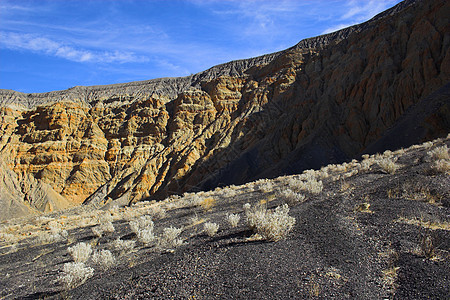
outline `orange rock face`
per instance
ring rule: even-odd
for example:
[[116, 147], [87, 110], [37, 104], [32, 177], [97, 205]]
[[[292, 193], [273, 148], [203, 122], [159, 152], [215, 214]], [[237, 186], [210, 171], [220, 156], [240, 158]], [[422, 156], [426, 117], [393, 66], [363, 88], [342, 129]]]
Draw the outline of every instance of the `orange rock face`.
[[[222, 184], [241, 183], [261, 177], [290, 173], [354, 157], [379, 138], [411, 107], [450, 81], [449, 26], [447, 21], [450, 11], [448, 1], [421, 1], [401, 9], [398, 13], [386, 15], [357, 28], [343, 39], [319, 37], [317, 45], [305, 47], [303, 42], [259, 64], [247, 65], [245, 61], [235, 63], [243, 67], [235, 76], [231, 71], [226, 75], [209, 75], [179, 92], [173, 100], [167, 95], [142, 91], [113, 95], [85, 96], [89, 100], [67, 99], [20, 110], [10, 105], [1, 108], [0, 139], [0, 155], [5, 169], [1, 174], [4, 182], [0, 188], [13, 198], [26, 204], [29, 210], [47, 211], [85, 202], [104, 203], [116, 200], [126, 203], [152, 198], [160, 198], [198, 188], [210, 188]], [[429, 116], [423, 121], [430, 125], [426, 138], [448, 132], [448, 104], [435, 117]], [[28, 211], [19, 202], [16, 211]], [[177, 89], [171, 86], [170, 93]]]

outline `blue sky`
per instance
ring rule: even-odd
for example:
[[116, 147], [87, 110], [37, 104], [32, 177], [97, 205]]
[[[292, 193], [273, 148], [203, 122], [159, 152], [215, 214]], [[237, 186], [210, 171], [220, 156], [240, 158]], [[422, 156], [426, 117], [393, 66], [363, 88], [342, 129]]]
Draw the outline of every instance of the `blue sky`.
[[332, 0], [328, 1], [274, 0], [192, 0], [188, 1], [162, 0], [75, 0], [14, 0], [0, 0], [0, 88], [26, 92], [45, 92], [65, 89], [78, 85], [94, 85], [119, 83], [163, 77], [184, 76], [202, 71], [214, 65], [237, 59], [252, 57], [285, 49], [294, 45], [302, 39], [315, 36], [365, 21], [401, 1], [395, 0]]

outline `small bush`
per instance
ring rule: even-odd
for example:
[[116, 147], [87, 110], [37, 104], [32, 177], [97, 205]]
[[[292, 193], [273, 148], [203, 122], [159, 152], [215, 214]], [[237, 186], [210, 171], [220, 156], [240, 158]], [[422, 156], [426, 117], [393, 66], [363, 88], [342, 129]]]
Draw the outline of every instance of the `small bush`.
[[248, 208], [245, 211], [249, 227], [253, 229], [257, 233], [261, 235], [265, 239], [271, 241], [278, 241], [286, 237], [292, 229], [295, 223], [295, 218], [288, 216], [289, 208], [287, 204], [285, 204], [278, 207], [273, 211], [267, 211], [264, 207]]
[[393, 174], [401, 167], [392, 160], [388, 158], [382, 158], [384, 159], [380, 159], [377, 163], [385, 173]]
[[288, 216], [289, 208], [287, 204], [278, 207], [272, 212], [267, 212], [264, 221], [261, 225], [257, 227], [257, 232], [264, 238], [271, 241], [277, 241], [282, 239], [286, 237], [292, 229], [295, 223], [295, 218]]
[[123, 252], [132, 250], [135, 246], [135, 241], [129, 240], [122, 240], [119, 238], [117, 238], [113, 243], [114, 248], [119, 251], [121, 251]]
[[214, 236], [217, 232], [219, 228], [219, 225], [215, 223], [210, 222], [206, 222], [205, 224], [204, 222], [204, 231], [207, 235], [211, 237]]
[[323, 185], [322, 181], [311, 180], [306, 182], [305, 187], [306, 191], [307, 191], [313, 194], [317, 194], [321, 193], [323, 189]]
[[68, 233], [67, 231], [62, 229], [62, 225], [59, 223], [53, 220], [48, 223], [48, 226], [49, 232], [47, 232], [43, 233], [38, 236], [39, 241], [43, 243], [50, 243], [62, 241], [68, 237]]
[[92, 261], [96, 264], [101, 266], [105, 268], [108, 268], [114, 265], [115, 261], [115, 259], [112, 253], [108, 250], [102, 250], [100, 251], [96, 251], [92, 256]]
[[135, 232], [139, 240], [140, 241], [145, 244], [148, 244], [154, 241], [156, 237], [155, 237], [153, 232], [154, 224], [150, 216], [142, 216], [136, 220], [133, 220], [129, 222], [130, 227], [133, 232]]
[[81, 242], [67, 249], [70, 254], [75, 262], [84, 262], [88, 260], [92, 252], [92, 249], [90, 244], [86, 244], [86, 243]]
[[108, 221], [106, 222], [91, 228], [93, 234], [98, 237], [100, 237], [105, 233], [111, 233], [115, 231], [115, 229], [112, 223], [113, 222]]
[[133, 220], [129, 221], [129, 225], [131, 230], [135, 233], [138, 234], [141, 230], [150, 228], [153, 229], [154, 224], [151, 217], [147, 215], [148, 216], [142, 216], [135, 220]]
[[437, 160], [442, 159], [450, 160], [449, 151], [447, 145], [443, 145], [445, 146], [437, 147], [427, 153], [430, 157]]
[[179, 238], [178, 238], [181, 233], [183, 229], [181, 228], [177, 228], [170, 226], [172, 227], [166, 228], [164, 229], [162, 235], [159, 237], [158, 242], [159, 246], [163, 248], [172, 248], [177, 247], [183, 244], [183, 240]]
[[6, 233], [0, 233], [0, 240], [8, 244], [14, 244], [18, 242], [19, 238], [16, 236], [12, 234]]
[[262, 226], [262, 223], [264, 223], [266, 214], [266, 208], [260, 205], [259, 206], [251, 207], [249, 203], [245, 203], [243, 207], [245, 212], [246, 220], [248, 225], [252, 230], [256, 231], [258, 227]]
[[204, 211], [208, 211], [212, 209], [216, 202], [216, 200], [212, 198], [204, 198], [200, 203], [200, 205]]
[[227, 216], [227, 220], [231, 227], [237, 227], [238, 224], [240, 220], [240, 216], [236, 214], [230, 214], [228, 215]]
[[450, 171], [450, 160], [440, 159], [435, 162], [434, 167], [435, 170], [440, 173], [446, 173]]
[[278, 194], [278, 196], [284, 199], [286, 203], [287, 203], [291, 205], [295, 205], [295, 204], [303, 202], [305, 198], [305, 196], [299, 193], [297, 193], [289, 189], [285, 189], [287, 190], [280, 191]]
[[70, 262], [64, 264], [63, 270], [63, 274], [59, 276], [59, 280], [68, 288], [72, 288], [82, 284], [88, 279], [93, 276], [94, 269], [87, 267], [81, 262]]

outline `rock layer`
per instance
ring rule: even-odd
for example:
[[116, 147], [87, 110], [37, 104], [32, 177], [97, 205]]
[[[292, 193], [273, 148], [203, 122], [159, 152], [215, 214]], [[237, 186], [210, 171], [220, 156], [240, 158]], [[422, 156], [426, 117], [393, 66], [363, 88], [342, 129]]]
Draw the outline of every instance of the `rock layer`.
[[[241, 183], [259, 178], [292, 173], [354, 158], [376, 142], [408, 112], [415, 111], [423, 129], [422, 134], [410, 142], [417, 143], [419, 139], [432, 138], [449, 133], [448, 87], [444, 87], [450, 80], [449, 24], [450, 6], [446, 0], [406, 1], [362, 24], [327, 35], [305, 40], [288, 50], [252, 59], [232, 62], [214, 67], [204, 72], [183, 78], [170, 78], [109, 86], [77, 87], [64, 91], [41, 94], [23, 94], [12, 91], [1, 91], [0, 153], [3, 165], [0, 174], [2, 179], [0, 200], [15, 208], [2, 212], [2, 218], [41, 211], [48, 211], [82, 203], [104, 204], [111, 202], [121, 204], [152, 198], [158, 199], [190, 190], [213, 188], [220, 185]], [[414, 108], [428, 102], [434, 103], [436, 109], [420, 114]], [[403, 126], [396, 134], [406, 134], [411, 128]], [[387, 144], [376, 150], [391, 147]]]

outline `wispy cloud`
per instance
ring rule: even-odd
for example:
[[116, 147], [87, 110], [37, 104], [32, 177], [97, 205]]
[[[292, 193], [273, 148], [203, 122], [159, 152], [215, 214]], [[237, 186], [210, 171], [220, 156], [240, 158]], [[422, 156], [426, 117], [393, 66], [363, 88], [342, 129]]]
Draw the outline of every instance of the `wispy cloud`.
[[349, 0], [345, 5], [347, 12], [342, 15], [339, 19], [340, 23], [329, 27], [322, 32], [324, 34], [336, 31], [362, 22], [368, 20], [373, 17], [377, 14], [385, 10], [393, 5], [399, 1], [392, 0], [377, 0], [363, 1]]
[[103, 62], [107, 63], [114, 62], [118, 63], [139, 62], [144, 62], [148, 61], [148, 58], [144, 56], [138, 56], [131, 52], [115, 51], [94, 51], [86, 49], [78, 48], [72, 45], [67, 45], [63, 43], [52, 40], [48, 38], [29, 34], [25, 34], [10, 32], [0, 32], [0, 46], [5, 48], [12, 49], [28, 50], [38, 53], [44, 53], [48, 55], [58, 57], [77, 62]]

